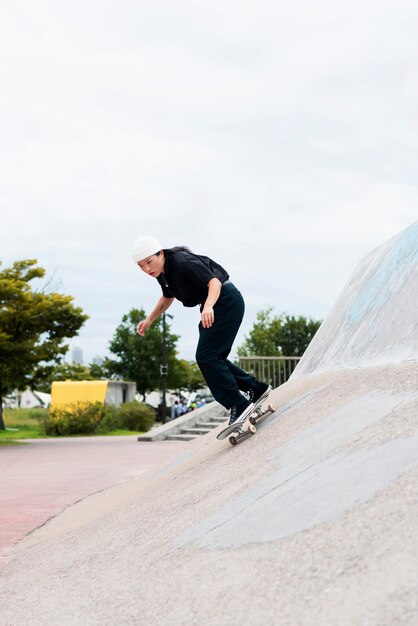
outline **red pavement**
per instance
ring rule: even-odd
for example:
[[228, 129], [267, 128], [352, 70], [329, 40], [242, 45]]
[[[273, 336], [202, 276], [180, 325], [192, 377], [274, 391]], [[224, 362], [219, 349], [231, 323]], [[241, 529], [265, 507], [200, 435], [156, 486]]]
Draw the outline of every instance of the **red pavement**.
[[130, 480], [153, 467], [174, 457], [186, 446], [187, 442], [138, 442], [136, 436], [123, 436], [121, 437], [97, 437], [32, 440], [26, 445], [0, 447], [0, 568], [8, 561], [8, 548], [30, 532], [61, 512], [64, 508], [91, 494]]

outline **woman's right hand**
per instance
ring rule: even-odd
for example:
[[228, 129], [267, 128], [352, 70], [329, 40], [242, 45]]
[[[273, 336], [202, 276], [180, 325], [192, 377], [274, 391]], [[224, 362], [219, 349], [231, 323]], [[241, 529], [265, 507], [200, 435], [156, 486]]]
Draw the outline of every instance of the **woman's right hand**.
[[148, 318], [143, 321], [140, 322], [137, 327], [137, 332], [140, 336], [144, 336], [145, 333], [152, 324], [152, 320], [151, 322]]

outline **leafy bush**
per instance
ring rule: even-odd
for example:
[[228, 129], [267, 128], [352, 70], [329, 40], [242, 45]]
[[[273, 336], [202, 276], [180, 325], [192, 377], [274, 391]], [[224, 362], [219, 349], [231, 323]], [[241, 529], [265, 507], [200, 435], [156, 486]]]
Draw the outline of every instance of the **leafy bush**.
[[49, 416], [41, 421], [41, 427], [46, 435], [65, 436], [79, 434], [90, 434], [95, 433], [99, 425], [105, 414], [105, 407], [99, 403], [87, 403], [77, 403], [58, 408], [51, 408]]
[[98, 426], [98, 433], [104, 433], [116, 430], [120, 430], [123, 429], [121, 417], [120, 413], [119, 408], [114, 405], [105, 405], [105, 411], [103, 417]]
[[121, 419], [122, 427], [128, 430], [139, 431], [148, 431], [152, 426], [154, 422], [155, 416], [154, 410], [150, 407], [144, 404], [140, 404], [136, 402], [132, 402], [121, 405], [118, 410]]
[[122, 429], [136, 431], [145, 431], [150, 429], [154, 421], [154, 411], [146, 405], [134, 402], [116, 407], [112, 405], [104, 406], [99, 403], [78, 403], [59, 408], [51, 408], [49, 414], [41, 420], [41, 428], [46, 435], [63, 436], [82, 434], [104, 433], [114, 430]]

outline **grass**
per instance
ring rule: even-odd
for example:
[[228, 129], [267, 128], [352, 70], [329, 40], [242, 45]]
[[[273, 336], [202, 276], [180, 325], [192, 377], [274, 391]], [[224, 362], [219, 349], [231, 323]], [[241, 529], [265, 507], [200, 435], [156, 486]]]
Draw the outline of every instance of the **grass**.
[[4, 420], [6, 425], [6, 429], [14, 429], [12, 430], [0, 431], [0, 445], [11, 444], [16, 443], [16, 439], [22, 439], [39, 438], [43, 436], [40, 429], [39, 420], [41, 418], [45, 415], [47, 411], [43, 409], [6, 409], [4, 412]]
[[29, 442], [13, 440], [11, 439], [3, 439], [2, 435], [1, 433], [4, 431], [0, 431], [0, 446], [13, 446], [24, 445], [28, 445]]
[[91, 435], [94, 436], [122, 436], [131, 435], [129, 436], [143, 434], [143, 432], [141, 431], [134, 431], [130, 430], [116, 429], [118, 430], [114, 430], [106, 432], [100, 432], [95, 434], [97, 435]]
[[[39, 420], [48, 414], [48, 409], [4, 409], [4, 419], [6, 426], [6, 430], [0, 430], [0, 446], [5, 445], [15, 445], [24, 444], [24, 439], [51, 438], [55, 438], [45, 435], [41, 430]], [[142, 434], [127, 430], [115, 430], [97, 434], [101, 436], [117, 436]], [[83, 435], [81, 436], [98, 436], [97, 435]], [[73, 435], [76, 437], [82, 435]]]

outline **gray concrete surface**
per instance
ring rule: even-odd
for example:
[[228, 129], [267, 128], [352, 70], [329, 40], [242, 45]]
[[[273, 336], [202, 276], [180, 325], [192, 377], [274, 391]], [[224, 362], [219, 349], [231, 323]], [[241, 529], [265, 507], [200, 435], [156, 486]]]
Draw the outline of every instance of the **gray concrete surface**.
[[0, 455], [0, 569], [8, 562], [14, 544], [36, 528], [43, 525], [48, 519], [61, 513], [65, 508], [94, 493], [136, 478], [151, 468], [178, 456], [183, 447], [182, 443], [177, 444], [162, 442], [152, 445], [148, 443], [138, 443], [136, 435], [114, 437], [104, 436], [25, 440], [24, 445], [1, 447]]
[[[210, 435], [189, 443], [175, 459], [129, 482], [84, 499], [17, 544], [13, 559], [3, 571], [0, 587], [0, 624], [10, 626], [25, 624], [142, 625], [153, 626], [200, 625], [361, 626], [416, 626], [418, 622], [418, 355], [410, 353], [371, 363], [366, 341], [364, 364], [360, 355], [354, 367], [347, 366], [346, 356], [331, 355], [329, 337], [323, 332], [312, 342], [310, 367], [271, 394], [277, 410], [259, 423], [257, 434], [235, 447]], [[415, 339], [416, 306], [397, 309], [396, 328], [402, 328], [402, 344]], [[358, 336], [363, 341], [367, 336], [365, 323], [373, 343], [374, 324], [365, 305], [357, 319]], [[368, 273], [372, 285], [386, 254]], [[388, 254], [395, 254], [396, 239], [386, 249]], [[326, 366], [322, 368], [315, 351], [324, 355]], [[403, 299], [402, 289], [394, 289], [392, 297]], [[387, 341], [395, 348], [397, 339], [390, 336]], [[341, 342], [339, 351], [344, 352], [347, 342]], [[407, 278], [401, 284], [411, 289]], [[368, 289], [360, 280], [359, 289]]]

